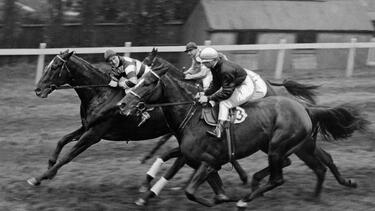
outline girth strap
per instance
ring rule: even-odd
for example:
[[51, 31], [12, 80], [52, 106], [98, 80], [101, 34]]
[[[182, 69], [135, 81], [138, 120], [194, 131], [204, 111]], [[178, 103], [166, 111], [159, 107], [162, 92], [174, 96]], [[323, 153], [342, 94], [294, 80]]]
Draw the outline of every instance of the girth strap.
[[229, 115], [230, 119], [229, 123], [226, 125], [224, 125], [226, 132], [226, 139], [228, 150], [229, 163], [230, 161], [231, 163], [234, 159], [235, 155], [235, 151], [234, 138], [232, 135], [233, 129], [233, 125], [236, 117], [234, 112], [233, 109], [231, 109], [229, 110], [230, 114]]

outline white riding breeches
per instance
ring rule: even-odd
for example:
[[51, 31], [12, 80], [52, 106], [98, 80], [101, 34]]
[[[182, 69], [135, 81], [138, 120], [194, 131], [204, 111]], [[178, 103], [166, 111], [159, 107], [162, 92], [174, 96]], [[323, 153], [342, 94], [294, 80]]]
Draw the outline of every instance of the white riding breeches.
[[244, 103], [250, 100], [253, 100], [261, 98], [265, 96], [267, 92], [267, 87], [264, 81], [259, 77], [259, 78], [264, 84], [264, 86], [260, 83], [257, 84], [258, 80], [259, 79], [248, 74], [246, 78], [242, 84], [240, 86], [236, 87], [233, 93], [228, 99], [224, 100], [219, 103], [219, 112], [218, 119], [224, 121], [228, 120], [229, 110], [231, 108], [235, 107]]

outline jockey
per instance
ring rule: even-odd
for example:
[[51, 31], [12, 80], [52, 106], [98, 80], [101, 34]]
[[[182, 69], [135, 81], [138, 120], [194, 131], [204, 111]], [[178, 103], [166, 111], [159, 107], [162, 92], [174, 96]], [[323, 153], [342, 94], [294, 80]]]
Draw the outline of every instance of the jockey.
[[[190, 42], [186, 44], [186, 49], [184, 52], [188, 54], [191, 58], [192, 62], [190, 68], [184, 72], [186, 81], [187, 80], [198, 79], [202, 79], [203, 86], [203, 90], [206, 90], [209, 86], [209, 85], [212, 80], [212, 75], [208, 68], [206, 66], [202, 65], [199, 55], [201, 51], [198, 47], [196, 43], [192, 42]], [[220, 53], [219, 52], [219, 56], [220, 56], [227, 60], [227, 58], [224, 54]]]
[[109, 49], [105, 51], [104, 56], [105, 61], [112, 67], [110, 75], [111, 76], [111, 80], [108, 85], [112, 87], [117, 87], [117, 86], [121, 87], [126, 91], [133, 87], [137, 84], [139, 78], [141, 78], [144, 73], [149, 71], [149, 67], [144, 64], [138, 60], [131, 58], [123, 56], [118, 56], [115, 51]]
[[199, 99], [199, 102], [206, 103], [209, 101], [214, 101], [219, 102], [219, 113], [218, 117], [219, 121], [214, 131], [208, 131], [206, 132], [220, 139], [223, 131], [224, 124], [228, 121], [229, 113], [229, 109], [242, 104], [252, 99], [256, 99], [264, 97], [267, 93], [267, 89], [266, 85], [259, 75], [250, 71], [247, 71], [239, 65], [227, 60], [221, 58], [216, 50], [210, 47], [209, 47], [202, 50], [199, 56], [205, 66], [211, 70], [213, 77], [213, 79], [209, 87]]

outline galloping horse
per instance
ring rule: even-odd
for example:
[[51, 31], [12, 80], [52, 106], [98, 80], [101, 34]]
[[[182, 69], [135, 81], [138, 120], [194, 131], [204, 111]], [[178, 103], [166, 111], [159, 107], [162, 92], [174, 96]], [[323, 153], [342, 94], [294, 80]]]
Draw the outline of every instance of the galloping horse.
[[[138, 119], [123, 116], [119, 114], [116, 104], [121, 100], [125, 92], [121, 89], [112, 88], [107, 85], [110, 77], [86, 61], [67, 50], [59, 55], [55, 56], [48, 66], [45, 67], [44, 73], [37, 85], [35, 91], [37, 96], [45, 98], [53, 91], [60, 88], [74, 88], [81, 101], [80, 111], [82, 126], [76, 130], [64, 136], [58, 143], [55, 150], [48, 162], [48, 170], [37, 177], [33, 177], [27, 180], [29, 184], [36, 186], [41, 184], [42, 180], [53, 178], [61, 167], [69, 162], [92, 145], [97, 143], [102, 139], [114, 141], [134, 141], [157, 138], [163, 135], [162, 139], [169, 139], [173, 134], [168, 126], [160, 109], [149, 110], [151, 118], [139, 127], [137, 125]], [[244, 184], [247, 180], [247, 174], [235, 160], [233, 164], [238, 172]], [[64, 146], [73, 141], [78, 142], [57, 162], [58, 157]], [[163, 156], [164, 161], [176, 156], [179, 156], [180, 152], [178, 148], [176, 155], [175, 150], [171, 150]], [[65, 84], [69, 84], [71, 87], [64, 87]]]
[[[312, 136], [317, 130], [325, 136], [334, 139], [347, 138], [355, 131], [364, 128], [368, 123], [354, 107], [338, 106], [333, 108], [316, 106], [305, 107], [297, 101], [281, 96], [272, 96], [247, 103], [241, 106], [247, 111], [247, 117], [243, 123], [233, 126], [233, 141], [237, 152], [233, 158], [240, 159], [261, 150], [268, 153], [270, 179], [268, 183], [255, 189], [236, 204], [240, 207], [245, 207], [247, 202], [284, 183], [282, 170], [285, 160], [290, 154], [295, 153], [314, 171], [318, 178], [318, 182], [315, 191], [316, 195], [320, 194], [326, 168], [314, 153], [316, 148]], [[150, 71], [143, 78], [125, 97], [124, 104], [121, 109], [125, 115], [132, 116], [137, 115], [145, 106], [144, 102], [151, 103], [166, 104], [163, 110], [168, 123], [175, 133], [183, 156], [176, 160], [177, 165], [173, 165], [170, 171], [176, 172], [186, 163], [196, 169], [191, 180], [185, 190], [185, 194], [189, 199], [207, 206], [212, 206], [216, 203], [231, 200], [225, 195], [220, 177], [217, 173], [221, 166], [230, 160], [225, 143], [207, 135], [206, 131], [211, 128], [200, 119], [202, 107], [193, 100], [195, 87], [183, 80], [182, 72], [174, 71], [155, 60]], [[212, 202], [195, 194], [199, 186], [205, 181], [214, 180], [215, 187], [211, 186], [218, 197]], [[167, 182], [167, 178], [162, 178], [150, 191], [157, 194]], [[188, 101], [191, 106], [186, 106]]]
[[[293, 81], [287, 81], [283, 83], [272, 83], [267, 81], [268, 89], [267, 96], [281, 95], [302, 100], [301, 102], [307, 105], [314, 104], [315, 100], [314, 99], [315, 94], [313, 91], [319, 86], [303, 85]], [[355, 187], [358, 185], [352, 180], [343, 178], [337, 168], [330, 154], [318, 146], [315, 146], [317, 136], [316, 132], [312, 137], [312, 142], [307, 142], [300, 148], [303, 148], [300, 153], [296, 153], [298, 157], [309, 165], [314, 164], [315, 160], [310, 158], [310, 155], [304, 153], [305, 150], [315, 147], [315, 157], [321, 161], [325, 165], [329, 168], [335, 177], [339, 184], [348, 187]], [[164, 68], [178, 76], [179, 75], [178, 70], [175, 66], [157, 55], [157, 49], [154, 48], [144, 60], [143, 63], [149, 66], [163, 65]], [[267, 167], [254, 174], [251, 183], [252, 189], [256, 189], [259, 185], [262, 179], [269, 175], [269, 168]], [[156, 193], [148, 191], [143, 198], [137, 201], [138, 206], [146, 204], [149, 198], [154, 197]], [[147, 175], [142, 187], [143, 190], [149, 189], [151, 182], [154, 178], [154, 177]], [[322, 186], [324, 174], [318, 174], [318, 182], [315, 193], [318, 195]], [[171, 179], [178, 170], [173, 167], [162, 177], [168, 180]], [[283, 167], [291, 165], [291, 160], [287, 157], [283, 163]], [[149, 170], [153, 173], [154, 165], [158, 166], [159, 158], [154, 163], [153, 167]], [[175, 166], [182, 166], [184, 163], [177, 160]], [[174, 151], [178, 156], [177, 152], [179, 152], [179, 156], [182, 156], [178, 146]], [[157, 144], [164, 143], [167, 140], [162, 140]], [[274, 85], [279, 86], [281, 88], [274, 89]], [[180, 78], [184, 77], [180, 74]], [[186, 83], [191, 87], [190, 83]], [[194, 94], [199, 90], [195, 90]], [[164, 160], [162, 156], [161, 160]], [[273, 86], [270, 86], [271, 83]]]
[[[39, 185], [43, 179], [52, 179], [56, 174], [58, 169], [69, 162], [92, 145], [103, 139], [115, 141], [141, 140], [155, 138], [163, 135], [161, 141], [169, 139], [173, 135], [167, 125], [162, 114], [160, 109], [151, 110], [151, 119], [147, 120], [140, 128], [136, 126], [136, 120], [119, 115], [115, 107], [116, 103], [124, 96], [124, 92], [120, 89], [105, 87], [110, 79], [108, 75], [93, 66], [81, 58], [73, 54], [73, 52], [66, 51], [55, 57], [45, 69], [43, 75], [37, 85], [35, 91], [38, 97], [46, 98], [54, 89], [65, 88], [60, 85], [68, 84], [75, 89], [81, 101], [81, 113], [82, 126], [76, 130], [66, 135], [59, 141], [53, 153], [48, 162], [48, 170], [37, 177], [28, 179], [28, 183], [32, 185]], [[73, 141], [77, 141], [70, 151], [65, 154], [60, 161], [56, 164], [58, 157], [64, 146]], [[181, 155], [179, 149], [174, 149], [162, 155], [163, 161]], [[237, 162], [232, 162], [238, 172], [242, 181], [247, 183], [247, 175]], [[153, 179], [148, 175], [149, 181]], [[147, 183], [143, 186], [150, 186]]]

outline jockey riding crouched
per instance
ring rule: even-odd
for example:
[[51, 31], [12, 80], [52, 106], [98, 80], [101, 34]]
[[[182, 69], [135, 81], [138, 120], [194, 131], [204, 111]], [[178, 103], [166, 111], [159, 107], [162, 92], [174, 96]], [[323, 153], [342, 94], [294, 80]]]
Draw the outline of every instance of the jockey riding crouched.
[[[205, 90], [209, 87], [210, 83], [212, 80], [212, 75], [208, 68], [201, 63], [201, 60], [199, 56], [201, 51], [195, 42], [190, 42], [186, 44], [186, 49], [184, 52], [188, 54], [191, 58], [192, 62], [190, 68], [184, 72], [186, 81], [187, 80], [196, 80], [201, 79], [202, 81], [203, 86], [203, 90]], [[226, 61], [227, 60], [229, 59], [223, 54], [219, 52], [218, 53], [219, 57], [223, 57]]]
[[200, 58], [205, 66], [211, 70], [213, 77], [213, 79], [209, 87], [199, 99], [199, 102], [204, 103], [211, 101], [219, 102], [219, 113], [218, 117], [219, 121], [214, 131], [208, 131], [206, 132], [220, 139], [223, 131], [223, 127], [229, 117], [229, 109], [242, 104], [250, 100], [258, 99], [264, 97], [267, 92], [267, 85], [259, 75], [251, 71], [247, 71], [239, 65], [219, 57], [218, 53], [214, 48], [209, 47], [204, 49], [200, 53]]
[[[105, 61], [111, 66], [111, 70], [110, 77], [111, 75], [111, 80], [108, 85], [112, 87], [116, 87], [118, 86], [123, 88], [126, 92], [137, 84], [139, 79], [143, 76], [144, 73], [148, 72], [151, 69], [138, 60], [129, 57], [123, 56], [118, 56], [115, 51], [109, 49], [105, 51], [104, 56]], [[122, 100], [117, 104], [121, 105]]]

